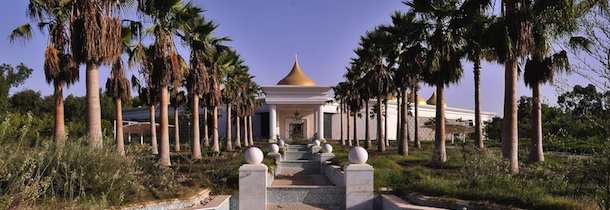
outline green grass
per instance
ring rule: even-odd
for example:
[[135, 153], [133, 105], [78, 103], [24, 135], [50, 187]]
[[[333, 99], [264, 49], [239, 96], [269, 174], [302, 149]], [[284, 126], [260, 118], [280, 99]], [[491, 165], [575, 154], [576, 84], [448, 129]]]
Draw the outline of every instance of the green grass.
[[[546, 154], [546, 162], [540, 163], [529, 163], [526, 156], [527, 152], [524, 147], [520, 150], [521, 172], [517, 175], [512, 176], [507, 173], [507, 164], [500, 159], [499, 148], [493, 146], [484, 152], [480, 152], [474, 148], [472, 143], [448, 145], [447, 150], [448, 161], [440, 164], [430, 163], [431, 156], [434, 145], [430, 142], [424, 142], [423, 149], [419, 150], [411, 148], [408, 156], [397, 155], [397, 150], [393, 145], [384, 153], [377, 152], [375, 146], [369, 150], [369, 159], [367, 163], [374, 167], [374, 188], [388, 187], [394, 190], [394, 193], [400, 196], [412, 193], [416, 193], [439, 197], [444, 200], [460, 199], [469, 200], [484, 205], [499, 205], [530, 209], [585, 209], [596, 208], [591, 201], [593, 198], [584, 197], [574, 191], [574, 184], [565, 181], [569, 172], [577, 162], [572, 159], [562, 155]], [[333, 164], [342, 165], [348, 164], [347, 155], [350, 147], [333, 144], [334, 151], [336, 158], [332, 160]]]

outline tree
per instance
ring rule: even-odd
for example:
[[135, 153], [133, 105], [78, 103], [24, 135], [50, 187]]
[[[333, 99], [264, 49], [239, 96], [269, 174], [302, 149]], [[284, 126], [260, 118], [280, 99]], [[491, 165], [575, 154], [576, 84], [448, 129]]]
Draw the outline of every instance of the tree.
[[[213, 34], [218, 25], [211, 21], [207, 21], [202, 17], [193, 20], [187, 24], [183, 25], [181, 39], [191, 48], [190, 57], [190, 67], [186, 77], [187, 87], [189, 97], [192, 109], [191, 128], [192, 135], [191, 144], [191, 151], [193, 159], [201, 159], [200, 133], [199, 118], [199, 100], [203, 93], [209, 92], [209, 75], [206, 66], [206, 61], [210, 59], [211, 50], [218, 48], [227, 48], [220, 44], [224, 41], [230, 41], [225, 37], [214, 37]], [[207, 107], [204, 107], [204, 120], [205, 126], [204, 131], [205, 139], [204, 146], [209, 147], [207, 132]]]
[[25, 114], [29, 112], [36, 116], [41, 116], [45, 111], [43, 105], [43, 100], [41, 96], [40, 92], [37, 92], [30, 89], [26, 89], [13, 94], [10, 99], [11, 110], [21, 113]]
[[129, 4], [133, 4], [133, 1], [81, 0], [73, 0], [70, 18], [70, 43], [72, 54], [77, 63], [82, 64], [86, 64], [86, 80], [87, 118], [86, 122], [87, 132], [87, 137], [93, 148], [102, 148], [102, 127], [100, 101], [99, 86], [99, 65], [110, 65], [120, 57], [122, 44], [121, 41], [121, 24], [118, 17], [120, 8]]
[[465, 32], [467, 59], [473, 62], [473, 68], [475, 96], [474, 102], [475, 108], [475, 146], [479, 149], [484, 149], [481, 115], [480, 81], [481, 69], [481, 62], [484, 52], [490, 47], [485, 45], [486, 44], [486, 40], [493, 39], [493, 37], [484, 37], [484, 35], [492, 34], [487, 32], [493, 18], [485, 14], [486, 10], [491, 7], [491, 1], [486, 0], [481, 2], [473, 1], [465, 1], [461, 10], [464, 16], [463, 20], [465, 27]]
[[[391, 15], [392, 21], [392, 25], [384, 25], [380, 28], [387, 32], [390, 37], [391, 44], [389, 45], [387, 50], [388, 58], [387, 58], [390, 68], [394, 85], [397, 90], [400, 97], [399, 115], [400, 119], [398, 121], [399, 127], [397, 136], [398, 142], [398, 154], [404, 155], [408, 155], [408, 105], [408, 89], [418, 85], [423, 67], [423, 49], [420, 44], [423, 40], [424, 28], [425, 24], [415, 18], [415, 13], [412, 12], [404, 13], [397, 11]], [[416, 145], [419, 139], [416, 137], [416, 141]], [[417, 134], [417, 123], [415, 129]], [[396, 66], [391, 63], [396, 63]]]
[[17, 70], [8, 64], [4, 64], [0, 65], [0, 110], [8, 110], [9, 106], [9, 91], [11, 87], [16, 87], [22, 84], [30, 75], [33, 70], [29, 68], [22, 63], [17, 66]]
[[223, 78], [226, 71], [232, 60], [229, 50], [225, 49], [216, 49], [212, 51], [210, 58], [212, 58], [205, 64], [208, 68], [208, 74], [210, 75], [208, 85], [209, 83], [209, 91], [203, 94], [206, 102], [206, 106], [212, 107], [213, 135], [213, 144], [212, 148], [213, 152], [218, 153], [220, 152], [218, 128], [218, 107], [222, 104], [221, 83], [220, 79]]
[[[416, 0], [405, 3], [413, 9], [413, 10], [420, 19], [425, 21], [427, 30], [426, 45], [427, 50], [426, 59], [427, 68], [423, 73], [424, 79], [428, 84], [436, 86], [436, 119], [444, 119], [444, 87], [452, 83], [456, 83], [461, 77], [463, 73], [461, 59], [464, 55], [463, 49], [463, 40], [461, 26], [458, 20], [462, 17], [459, 11], [459, 5], [457, 1], [424, 1]], [[436, 120], [435, 135], [435, 149], [431, 159], [435, 163], [441, 163], [447, 160], [445, 144], [445, 124], [444, 120]]]
[[[48, 83], [53, 83], [54, 89], [54, 102], [55, 106], [54, 113], [54, 141], [60, 143], [65, 137], [65, 125], [63, 95], [63, 85], [68, 86], [76, 82], [79, 78], [79, 69], [73, 58], [68, 51], [69, 42], [68, 29], [70, 14], [72, 7], [72, 1], [52, 1], [30, 0], [27, 10], [29, 18], [37, 22], [40, 29], [42, 30], [47, 27], [49, 35], [49, 44], [45, 52], [44, 68], [46, 79]], [[8, 38], [13, 42], [18, 39], [27, 40], [31, 39], [32, 35], [31, 25], [27, 23], [15, 29]]]
[[187, 103], [187, 99], [185, 95], [184, 91], [178, 91], [174, 89], [172, 89], [170, 99], [170, 103], [172, 106], [174, 111], [173, 116], [174, 114], [174, 139], [175, 143], [174, 146], [174, 150], [177, 152], [181, 151], [180, 147], [179, 122], [179, 111], [178, 113], [179, 107], [180, 107]]
[[112, 67], [111, 74], [106, 83], [106, 93], [108, 97], [112, 97], [115, 103], [116, 115], [116, 132], [115, 136], [116, 140], [117, 153], [121, 156], [125, 156], [123, 132], [122, 107], [122, 101], [127, 100], [130, 96], [130, 85], [129, 80], [125, 77], [125, 73], [122, 66], [121, 60], [120, 59], [115, 62]]
[[139, 10], [152, 19], [152, 25], [146, 31], [154, 36], [154, 50], [152, 74], [151, 75], [152, 81], [157, 87], [160, 100], [160, 142], [159, 163], [165, 166], [171, 166], [169, 150], [168, 106], [169, 98], [169, 87], [177, 87], [183, 76], [187, 71], [186, 63], [176, 50], [174, 39], [174, 35], [177, 34], [183, 24], [187, 24], [190, 19], [198, 18], [203, 9], [193, 6], [191, 2], [183, 5], [181, 0], [150, 0], [139, 6]]
[[332, 86], [332, 88], [334, 93], [335, 101], [339, 101], [339, 105], [338, 108], [340, 112], [340, 137], [341, 145], [347, 145], [345, 144], [344, 131], [344, 120], [343, 118], [345, 110], [344, 108], [345, 100], [347, 97], [347, 89], [345, 83], [346, 82], [341, 82], [335, 86]]
[[604, 92], [610, 90], [610, 58], [610, 33], [606, 33], [610, 30], [610, 9], [608, 1], [600, 0], [581, 0], [574, 6], [576, 10], [575, 13], [579, 28], [579, 37], [572, 37], [569, 39], [565, 39], [562, 48], [570, 52], [578, 62], [578, 64], [573, 64], [571, 70], [576, 73], [586, 78], [598, 88]]
[[159, 154], [158, 150], [156, 130], [157, 130], [156, 121], [156, 105], [159, 101], [159, 96], [153, 84], [151, 76], [154, 60], [153, 61], [154, 51], [154, 46], [145, 47], [139, 42], [132, 50], [129, 57], [129, 63], [131, 67], [137, 63], [141, 66], [139, 71], [145, 78], [147, 86], [143, 86], [141, 82], [137, 77], [132, 75], [131, 82], [133, 88], [135, 88], [138, 93], [138, 99], [149, 107], [151, 144], [151, 154], [155, 155]]

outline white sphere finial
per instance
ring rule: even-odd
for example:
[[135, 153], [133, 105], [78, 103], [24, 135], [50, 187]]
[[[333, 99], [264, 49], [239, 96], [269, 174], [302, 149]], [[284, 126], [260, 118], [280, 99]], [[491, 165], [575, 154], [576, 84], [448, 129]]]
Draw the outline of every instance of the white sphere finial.
[[314, 140], [313, 145], [316, 146], [320, 146], [320, 141], [318, 140]]
[[261, 164], [263, 159], [263, 154], [261, 150], [259, 148], [255, 147], [252, 147], [245, 151], [244, 157], [247, 164]]
[[269, 153], [278, 153], [279, 151], [279, 146], [276, 144], [271, 144], [269, 147]]
[[284, 146], [285, 142], [284, 141], [280, 139], [280, 141], [279, 139], [277, 145], [280, 146]]
[[367, 162], [368, 158], [368, 152], [364, 148], [357, 146], [358, 147], [354, 147], [349, 151], [348, 158], [351, 164], [364, 164]]
[[322, 148], [322, 152], [325, 153], [332, 153], [333, 149], [333, 147], [329, 144], [325, 144]]

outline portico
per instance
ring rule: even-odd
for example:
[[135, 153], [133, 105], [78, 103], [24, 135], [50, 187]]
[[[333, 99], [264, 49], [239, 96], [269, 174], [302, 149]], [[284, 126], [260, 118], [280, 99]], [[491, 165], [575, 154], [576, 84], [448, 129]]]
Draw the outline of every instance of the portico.
[[288, 75], [281, 80], [274, 86], [262, 86], [265, 96], [265, 103], [269, 110], [269, 137], [272, 142], [279, 138], [289, 140], [310, 139], [312, 138], [323, 139], [324, 135], [324, 107], [328, 99], [328, 94], [331, 89], [331, 86], [318, 86], [309, 78], [304, 74], [299, 65], [297, 60], [295, 60], [294, 66]]

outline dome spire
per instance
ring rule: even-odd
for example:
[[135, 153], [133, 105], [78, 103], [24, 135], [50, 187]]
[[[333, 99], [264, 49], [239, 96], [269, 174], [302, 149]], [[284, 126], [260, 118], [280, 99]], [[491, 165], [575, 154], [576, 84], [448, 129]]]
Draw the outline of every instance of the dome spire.
[[289, 74], [277, 83], [277, 85], [297, 85], [310, 86], [314, 86], [316, 85], [314, 81], [304, 74], [300, 67], [298, 63], [298, 58], [296, 54], [295, 55], [295, 62], [292, 69]]

